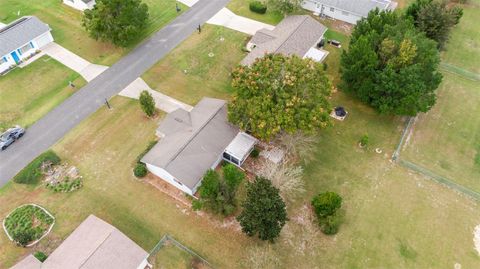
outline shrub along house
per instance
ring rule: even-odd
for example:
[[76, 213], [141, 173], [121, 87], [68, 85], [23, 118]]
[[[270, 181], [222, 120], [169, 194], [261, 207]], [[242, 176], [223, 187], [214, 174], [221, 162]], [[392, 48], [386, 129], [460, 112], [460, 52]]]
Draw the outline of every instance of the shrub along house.
[[36, 16], [26, 16], [14, 21], [0, 29], [0, 74], [4, 73], [24, 60], [29, 58], [46, 45], [52, 42], [53, 38], [51, 34], [51, 30], [49, 26], [41, 21]]
[[295, 15], [287, 17], [278, 24], [273, 30], [264, 29], [258, 30], [247, 44], [247, 50], [251, 52], [240, 62], [244, 65], [251, 65], [257, 58], [261, 58], [267, 53], [279, 53], [287, 55], [296, 55], [301, 58], [310, 58], [318, 62], [323, 61], [328, 54], [328, 52], [319, 48], [319, 44], [327, 30], [325, 26], [308, 15]]
[[388, 0], [304, 0], [302, 4], [302, 8], [312, 11], [315, 15], [324, 16], [343, 21], [352, 24], [356, 24], [356, 22], [362, 18], [367, 16], [370, 11], [377, 8], [382, 11], [385, 10], [394, 10], [398, 3]]
[[72, 269], [104, 268], [127, 269], [141, 269], [152, 268], [147, 259], [149, 254], [115, 227], [91, 214], [87, 219], [82, 222], [48, 257], [43, 263], [38, 260], [32, 255], [28, 256], [10, 269]]
[[141, 160], [147, 167], [149, 171], [172, 185], [188, 194], [193, 196], [200, 185], [204, 174], [210, 169], [214, 169], [223, 160], [230, 162], [240, 167], [253, 149], [257, 140], [248, 134], [241, 132], [227, 121], [226, 101], [212, 98], [203, 98], [190, 112], [183, 109], [178, 109], [168, 114], [158, 128], [156, 133], [160, 140]]

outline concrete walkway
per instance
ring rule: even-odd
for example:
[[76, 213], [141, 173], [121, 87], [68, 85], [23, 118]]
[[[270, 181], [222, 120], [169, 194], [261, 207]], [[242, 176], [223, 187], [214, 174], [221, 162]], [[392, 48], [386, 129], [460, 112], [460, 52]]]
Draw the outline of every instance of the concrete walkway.
[[180, 2], [185, 5], [189, 7], [191, 7], [199, 1], [200, 0], [177, 0]]
[[75, 54], [56, 43], [52, 42], [41, 49], [43, 52], [61, 63], [66, 66], [78, 73], [89, 82], [102, 73], [109, 67], [107, 66], [93, 64]]
[[143, 79], [139, 78], [135, 80], [123, 90], [118, 94], [121, 96], [138, 99], [142, 91], [146, 90], [151, 93], [155, 101], [156, 107], [161, 110], [169, 113], [179, 108], [184, 109], [188, 111], [191, 111], [193, 107], [177, 100], [152, 89], [149, 86]]
[[251, 19], [236, 15], [233, 12], [226, 8], [223, 8], [211, 18], [206, 23], [222, 26], [251, 35], [253, 35], [259, 30], [265, 28], [269, 30], [274, 30], [275, 26], [256, 21]]

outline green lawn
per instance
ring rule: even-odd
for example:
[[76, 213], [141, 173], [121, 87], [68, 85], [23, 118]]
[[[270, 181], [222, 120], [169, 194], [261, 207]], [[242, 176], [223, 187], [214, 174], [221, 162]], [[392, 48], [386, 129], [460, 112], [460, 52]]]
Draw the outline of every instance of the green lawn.
[[283, 18], [282, 14], [267, 7], [267, 11], [265, 14], [261, 14], [250, 11], [249, 6], [250, 0], [231, 0], [226, 7], [236, 14], [242, 16], [255, 20], [269, 24], [274, 25], [278, 24]]
[[[56, 42], [82, 57], [94, 63], [106, 65], [110, 65], [114, 63], [129, 51], [145, 37], [158, 30], [178, 15], [175, 10], [175, 0], [164, 0], [160, 1], [152, 0], [145, 0], [149, 7], [150, 17], [150, 23], [148, 28], [142, 33], [137, 41], [129, 47], [125, 49], [116, 47], [108, 43], [96, 41], [88, 36], [87, 32], [82, 28], [81, 23], [82, 13], [63, 4], [61, 0], [28, 1], [16, 0], [0, 0], [0, 22], [4, 23], [8, 23], [18, 18], [17, 14], [20, 13], [20, 16], [30, 15], [34, 15], [38, 17], [46, 23], [53, 29], [52, 34]], [[186, 6], [180, 4], [183, 10], [186, 10]]]
[[167, 242], [159, 251], [154, 257], [150, 257], [149, 261], [155, 268], [168, 269], [189, 269], [193, 268], [204, 269], [210, 268], [199, 259], [182, 249], [181, 249], [173, 244]]
[[475, 73], [480, 74], [480, 34], [478, 20], [480, 16], [480, 0], [469, 0], [467, 5], [460, 5], [464, 9], [464, 13], [459, 24], [453, 29], [447, 46], [445, 51], [442, 55], [443, 61], [468, 70]]
[[68, 97], [76, 90], [67, 85], [70, 80], [76, 85], [77, 89], [83, 86], [86, 82], [76, 73], [48, 56], [44, 56], [24, 68], [17, 68], [4, 76], [0, 76], [0, 130], [10, 127], [16, 124], [27, 127], [42, 117]]
[[196, 104], [203, 96], [222, 98], [229, 98], [232, 91], [230, 84], [230, 72], [240, 61], [247, 54], [241, 50], [246, 45], [247, 35], [219, 26], [205, 25], [201, 34], [194, 34], [185, 41], [149, 70], [142, 77], [152, 88], [189, 104]]
[[414, 126], [414, 130], [403, 156], [407, 160], [411, 161], [476, 191], [480, 193], [480, 105], [480, 82], [472, 81], [456, 75], [445, 73], [444, 80], [439, 89], [437, 103], [433, 109], [426, 114], [420, 115]]

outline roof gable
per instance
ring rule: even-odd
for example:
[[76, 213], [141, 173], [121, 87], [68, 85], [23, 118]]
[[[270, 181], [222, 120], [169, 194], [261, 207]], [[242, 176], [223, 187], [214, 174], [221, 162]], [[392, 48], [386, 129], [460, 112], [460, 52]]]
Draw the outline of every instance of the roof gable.
[[257, 46], [240, 62], [245, 65], [250, 65], [258, 58], [262, 57], [267, 53], [280, 53], [288, 55], [296, 55], [302, 58], [315, 43], [321, 38], [327, 29], [324, 25], [307, 15], [292, 15], [294, 16], [289, 16], [283, 20], [271, 31], [264, 29], [257, 32], [252, 38], [250, 42]]
[[[210, 98], [204, 98], [189, 112], [185, 111], [181, 112], [174, 111], [168, 115], [156, 131], [165, 135], [142, 159], [141, 161], [164, 169], [184, 184], [193, 189], [201, 179], [203, 175], [215, 162], [238, 132], [238, 128], [231, 125], [227, 122], [227, 115], [226, 102], [222, 100]], [[183, 119], [191, 120], [187, 123]], [[185, 116], [187, 112], [189, 117]]]
[[0, 57], [12, 52], [17, 49], [26, 44], [37, 37], [45, 33], [50, 31], [49, 26], [41, 21], [35, 16], [27, 16], [19, 19], [11, 23], [0, 29]]

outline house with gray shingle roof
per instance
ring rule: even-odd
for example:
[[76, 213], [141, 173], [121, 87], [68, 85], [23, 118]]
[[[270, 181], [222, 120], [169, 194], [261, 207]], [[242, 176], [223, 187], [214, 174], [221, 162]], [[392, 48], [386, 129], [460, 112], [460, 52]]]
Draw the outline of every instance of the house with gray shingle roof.
[[227, 109], [225, 100], [210, 98], [203, 98], [190, 112], [183, 109], [178, 109], [168, 114], [157, 129], [156, 134], [160, 140], [141, 160], [150, 172], [170, 184], [188, 194], [193, 196], [200, 185], [204, 174], [210, 169], [214, 169], [223, 160], [240, 167], [253, 149], [257, 140], [248, 134], [240, 132], [238, 128], [227, 121]]
[[75, 9], [83, 11], [87, 9], [92, 9], [96, 3], [95, 0], [63, 0], [63, 3]]
[[39, 50], [46, 45], [54, 41], [51, 34], [51, 30], [49, 26], [41, 21], [36, 16], [25, 16], [1, 28], [0, 29], [0, 74], [4, 73], [14, 66], [29, 58]]
[[43, 263], [39, 261], [31, 254], [10, 269], [91, 269], [104, 268], [127, 269], [141, 269], [152, 268], [147, 259], [149, 254], [124, 234], [112, 225], [93, 215], [90, 215], [53, 251]]
[[394, 10], [398, 6], [396, 2], [389, 0], [304, 0], [302, 4], [302, 8], [312, 11], [316, 15], [337, 19], [349, 23], [354, 24], [362, 18], [367, 16], [370, 11], [377, 8], [380, 10]]
[[317, 21], [308, 15], [293, 15], [285, 18], [272, 30], [264, 29], [258, 30], [248, 43], [247, 48], [250, 52], [240, 63], [244, 65], [250, 65], [258, 58], [260, 58], [269, 53], [278, 53], [286, 55], [296, 55], [301, 58], [310, 58], [316, 61], [321, 62], [327, 56], [328, 52], [317, 47], [318, 43], [323, 39], [323, 35], [327, 31], [327, 27]]

